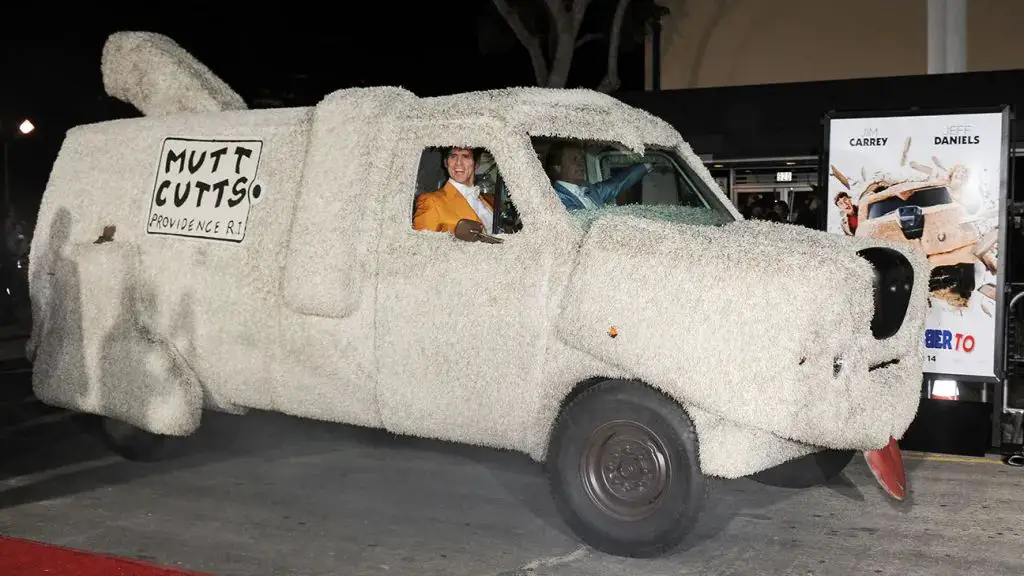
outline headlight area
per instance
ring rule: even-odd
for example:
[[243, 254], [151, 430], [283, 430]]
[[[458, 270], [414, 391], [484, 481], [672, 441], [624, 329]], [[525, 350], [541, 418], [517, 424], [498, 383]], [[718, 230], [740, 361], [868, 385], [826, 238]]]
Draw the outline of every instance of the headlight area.
[[860, 250], [857, 254], [872, 264], [874, 272], [873, 284], [874, 292], [874, 313], [871, 319], [871, 330], [875, 339], [882, 340], [894, 336], [902, 326], [908, 310], [914, 282], [914, 273], [912, 265], [904, 255], [894, 249], [882, 247], [871, 247]]

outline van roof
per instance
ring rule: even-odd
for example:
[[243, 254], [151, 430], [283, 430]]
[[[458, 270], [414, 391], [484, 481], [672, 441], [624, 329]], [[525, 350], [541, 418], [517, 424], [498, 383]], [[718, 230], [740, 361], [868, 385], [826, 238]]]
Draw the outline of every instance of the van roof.
[[665, 121], [645, 111], [628, 105], [606, 94], [588, 89], [574, 88], [514, 87], [504, 89], [470, 92], [449, 95], [417, 98], [417, 102], [397, 114], [398, 118], [421, 121], [439, 117], [497, 121], [536, 136], [568, 136], [604, 138], [612, 134], [624, 144], [633, 148], [641, 148], [646, 144], [675, 145], [679, 137], [675, 130]]
[[[650, 144], [673, 146], [682, 143], [678, 133], [666, 122], [641, 109], [632, 107], [603, 93], [587, 89], [566, 89], [535, 87], [520, 87], [421, 98], [402, 88], [381, 86], [369, 88], [346, 88], [327, 95], [325, 101], [359, 91], [372, 97], [378, 92], [387, 99], [399, 91], [404, 104], [387, 111], [395, 119], [416, 122], [462, 119], [468, 121], [495, 121], [533, 136], [575, 137], [617, 142], [638, 151]], [[244, 100], [208, 68], [168, 37], [151, 32], [123, 31], [110, 35], [104, 47], [101, 66], [104, 85], [108, 94], [132, 104], [147, 116], [237, 110], [247, 109]]]

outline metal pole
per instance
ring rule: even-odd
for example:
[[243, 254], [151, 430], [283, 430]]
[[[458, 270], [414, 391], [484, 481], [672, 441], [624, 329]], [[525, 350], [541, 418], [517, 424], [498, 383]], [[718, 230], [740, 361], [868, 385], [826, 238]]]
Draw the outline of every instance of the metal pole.
[[967, 71], [967, 13], [966, 0], [945, 0], [945, 15], [944, 24], [945, 28], [944, 39], [944, 64], [946, 73], [962, 73]]
[[661, 74], [662, 70], [661, 57], [661, 47], [662, 25], [660, 19], [652, 23], [653, 32], [652, 45], [652, 90], [657, 91], [661, 90]]
[[735, 207], [740, 208], [738, 204], [738, 198], [737, 194], [735, 190], [735, 168], [730, 167], [729, 169], [728, 190], [728, 194]]
[[966, 0], [928, 0], [927, 7], [928, 57], [928, 74], [962, 73], [966, 71], [966, 40], [967, 30], [966, 23], [967, 13]]
[[10, 198], [9, 157], [8, 159], [9, 142], [5, 139], [3, 143], [3, 153], [4, 189], [4, 209], [5, 213], [4, 218], [10, 211]]
[[947, 13], [945, 0], [927, 0], [927, 67], [928, 74], [941, 74], [947, 72], [945, 42], [946, 44], [946, 17]]

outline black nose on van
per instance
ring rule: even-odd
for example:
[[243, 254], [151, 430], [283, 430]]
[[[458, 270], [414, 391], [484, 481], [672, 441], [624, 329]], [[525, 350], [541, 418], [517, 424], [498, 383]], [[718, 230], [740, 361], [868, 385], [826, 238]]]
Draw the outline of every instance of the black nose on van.
[[873, 284], [874, 290], [874, 311], [871, 321], [872, 334], [877, 339], [889, 338], [897, 333], [902, 325], [908, 309], [914, 280], [913, 269], [908, 259], [897, 251], [889, 248], [871, 247], [859, 251], [858, 255], [871, 262], [874, 272]]
[[924, 219], [923, 210], [918, 206], [903, 206], [898, 208], [898, 220], [904, 237], [910, 240], [921, 238], [923, 233]]

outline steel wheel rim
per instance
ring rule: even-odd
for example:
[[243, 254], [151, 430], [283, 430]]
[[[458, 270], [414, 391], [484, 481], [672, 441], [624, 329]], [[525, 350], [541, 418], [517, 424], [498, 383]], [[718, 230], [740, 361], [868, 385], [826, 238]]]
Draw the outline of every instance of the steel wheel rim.
[[620, 420], [607, 423], [597, 428], [589, 437], [581, 455], [580, 474], [585, 491], [592, 502], [605, 513], [621, 521], [638, 521], [650, 516], [659, 506], [672, 482], [671, 463], [665, 444], [658, 435], [647, 427], [637, 422]]

